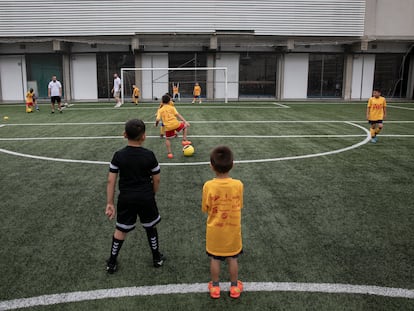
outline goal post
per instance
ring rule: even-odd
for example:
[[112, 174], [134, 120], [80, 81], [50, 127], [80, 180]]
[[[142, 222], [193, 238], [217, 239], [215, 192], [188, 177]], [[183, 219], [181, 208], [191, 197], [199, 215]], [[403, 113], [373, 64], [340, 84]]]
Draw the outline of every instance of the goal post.
[[123, 105], [132, 95], [132, 85], [136, 85], [140, 90], [140, 98], [145, 101], [159, 100], [163, 94], [168, 93], [173, 94], [173, 86], [179, 86], [178, 92], [180, 93], [180, 100], [185, 101], [189, 101], [193, 99], [193, 88], [196, 82], [200, 84], [202, 90], [201, 95], [202, 99], [218, 101], [224, 100], [225, 103], [228, 103], [228, 74], [227, 67], [186, 67], [172, 68], [168, 67], [162, 68], [152, 68], [121, 68], [121, 100]]

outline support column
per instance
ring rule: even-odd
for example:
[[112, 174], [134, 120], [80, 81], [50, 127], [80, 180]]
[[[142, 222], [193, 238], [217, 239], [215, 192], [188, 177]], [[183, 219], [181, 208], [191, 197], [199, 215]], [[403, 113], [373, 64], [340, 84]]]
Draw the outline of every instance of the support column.
[[70, 54], [65, 53], [62, 55], [63, 69], [63, 76], [62, 78], [63, 80], [64, 98], [61, 99], [64, 101], [70, 101], [72, 98], [71, 74], [70, 65]]
[[[215, 74], [214, 70], [208, 70], [207, 72], [206, 98], [209, 99], [214, 99], [214, 86], [215, 82], [214, 75]], [[211, 54], [208, 54], [207, 57], [207, 67], [215, 67], [215, 53]]]
[[349, 54], [348, 53], [345, 57], [344, 75], [343, 88], [343, 96], [344, 100], [349, 100], [351, 99], [352, 85], [352, 81], [353, 61], [353, 55]]

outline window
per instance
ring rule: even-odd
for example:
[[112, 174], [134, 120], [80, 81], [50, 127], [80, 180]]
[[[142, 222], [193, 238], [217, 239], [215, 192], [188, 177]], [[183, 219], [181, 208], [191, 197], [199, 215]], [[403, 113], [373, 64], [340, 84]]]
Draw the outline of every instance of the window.
[[[176, 71], [170, 70], [169, 75], [169, 88], [172, 92], [171, 88], [172, 82], [181, 84], [179, 89], [181, 97], [192, 97], [194, 84], [198, 81], [203, 91], [204, 96], [207, 90], [207, 71], [203, 70], [197, 71], [198, 70], [188, 71]], [[169, 68], [203, 67], [207, 67], [207, 57], [205, 53], [169, 53]]]
[[58, 54], [44, 54], [40, 55], [27, 54], [26, 57], [27, 79], [30, 84], [30, 88], [32, 84], [35, 91], [37, 88], [37, 93], [36, 95], [40, 98], [48, 98], [48, 85], [54, 75], [55, 75], [62, 85], [62, 96], [64, 96], [64, 90], [62, 70], [62, 55]]
[[409, 58], [405, 58], [403, 54], [377, 54], [375, 60], [374, 87], [380, 88], [383, 96], [388, 97], [405, 97], [407, 90], [407, 84], [409, 68]]
[[343, 55], [310, 54], [309, 59], [308, 88], [307, 97], [324, 97], [341, 98], [342, 96], [343, 75], [344, 59]]
[[276, 84], [277, 62], [277, 55], [273, 53], [248, 53], [240, 55], [239, 84], [239, 96], [270, 97], [276, 97]]
[[[120, 78], [121, 74], [121, 68], [126, 67], [135, 67], [135, 59], [133, 54], [117, 53], [98, 53], [97, 56], [98, 93], [98, 98], [112, 98], [111, 92], [113, 85], [113, 74], [117, 73]], [[130, 88], [125, 88], [125, 96], [131, 96], [130, 92], [132, 92]]]

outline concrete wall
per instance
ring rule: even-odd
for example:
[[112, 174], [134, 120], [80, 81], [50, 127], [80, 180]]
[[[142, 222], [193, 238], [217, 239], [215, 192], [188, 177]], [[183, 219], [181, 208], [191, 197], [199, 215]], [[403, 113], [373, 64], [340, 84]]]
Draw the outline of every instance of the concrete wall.
[[286, 54], [284, 58], [283, 73], [283, 88], [282, 99], [306, 99], [307, 97], [308, 74], [309, 62], [309, 54], [303, 53], [296, 54]]

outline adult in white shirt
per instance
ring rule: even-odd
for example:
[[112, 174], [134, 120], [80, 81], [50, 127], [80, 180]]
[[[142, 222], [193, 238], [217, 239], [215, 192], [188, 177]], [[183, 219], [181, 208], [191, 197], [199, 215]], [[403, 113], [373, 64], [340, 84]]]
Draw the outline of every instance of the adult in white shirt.
[[113, 94], [113, 96], [116, 101], [115, 109], [116, 108], [121, 107], [122, 104], [120, 99], [121, 87], [121, 79], [119, 78], [117, 73], [114, 73], [113, 77], [114, 77], [113, 87], [111, 91]]
[[61, 83], [57, 80], [56, 76], [53, 76], [51, 81], [49, 82], [48, 87], [48, 95], [51, 99], [51, 109], [52, 109], [51, 113], [55, 113], [55, 104], [57, 101], [58, 105], [58, 109], [61, 114], [62, 112], [61, 105], [62, 87]]

